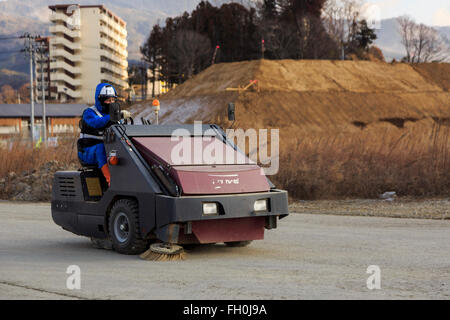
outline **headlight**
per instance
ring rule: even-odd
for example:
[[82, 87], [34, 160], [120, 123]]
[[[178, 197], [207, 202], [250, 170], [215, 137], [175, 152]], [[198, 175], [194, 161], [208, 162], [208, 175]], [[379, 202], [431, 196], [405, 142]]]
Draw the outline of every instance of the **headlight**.
[[262, 211], [267, 211], [267, 204], [268, 200], [266, 199], [262, 199], [264, 200], [259, 200], [255, 201], [254, 206], [254, 210], [255, 212]]
[[213, 215], [218, 213], [217, 207], [217, 203], [203, 203], [203, 214], [206, 215]]

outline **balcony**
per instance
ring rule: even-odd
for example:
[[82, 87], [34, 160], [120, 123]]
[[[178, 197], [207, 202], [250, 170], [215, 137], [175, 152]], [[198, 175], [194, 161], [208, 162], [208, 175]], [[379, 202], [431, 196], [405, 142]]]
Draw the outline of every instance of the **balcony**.
[[50, 39], [50, 45], [55, 46], [59, 45], [63, 45], [72, 50], [81, 50], [81, 44], [78, 42], [73, 42], [63, 37], [55, 37]]
[[81, 92], [82, 91], [74, 91], [67, 87], [63, 85], [57, 84], [56, 86], [57, 90], [57, 93], [62, 93], [67, 95], [71, 98], [74, 99], [78, 99], [82, 97]]
[[126, 38], [127, 36], [127, 32], [126, 28], [123, 27], [108, 16], [105, 14], [101, 14], [99, 19], [108, 25], [109, 25], [117, 31], [121, 36]]
[[125, 89], [129, 87], [128, 82], [112, 75], [107, 73], [102, 73], [101, 76], [101, 78], [107, 81], [113, 85], [121, 87], [123, 89]]
[[73, 78], [64, 73], [60, 72], [55, 72], [51, 74], [51, 80], [54, 81], [63, 81], [71, 85], [72, 86], [80, 86], [81, 84], [81, 80]]
[[61, 69], [66, 70], [71, 73], [74, 74], [81, 74], [81, 68], [74, 66], [73, 66], [69, 64], [64, 61], [54, 61], [50, 62], [50, 68], [53, 69]]
[[117, 55], [112, 53], [106, 49], [101, 49], [100, 55], [103, 56], [125, 68], [129, 67], [128, 66], [128, 62], [127, 60], [122, 58]]
[[51, 15], [50, 16], [50, 21], [52, 22], [61, 21], [66, 23], [71, 22], [69, 19], [70, 17], [64, 13], [62, 12], [52, 11]]
[[121, 34], [116, 33], [112, 30], [108, 28], [109, 27], [102, 25], [104, 26], [100, 26], [100, 32], [104, 33], [105, 34], [115, 41], [116, 41], [125, 48], [126, 48], [128, 44], [127, 40], [120, 35]]
[[101, 44], [107, 47], [116, 52], [120, 55], [125, 59], [128, 57], [128, 53], [127, 50], [125, 50], [117, 46], [111, 41], [105, 38], [100, 38], [100, 44]]
[[101, 62], [101, 68], [103, 68], [109, 70], [114, 73], [119, 77], [123, 78], [127, 78], [128, 77], [128, 73], [126, 69], [124, 69], [117, 67], [110, 63], [106, 62]]
[[53, 49], [53, 47], [50, 51], [50, 56], [52, 59], [58, 57], [63, 57], [71, 61], [76, 62], [80, 62], [81, 60], [81, 56], [77, 54], [72, 54], [63, 49]]
[[63, 25], [51, 25], [49, 29], [50, 33], [55, 34], [62, 33], [67, 35], [72, 38], [80, 38], [81, 36], [81, 31], [79, 30], [74, 30], [70, 29]]

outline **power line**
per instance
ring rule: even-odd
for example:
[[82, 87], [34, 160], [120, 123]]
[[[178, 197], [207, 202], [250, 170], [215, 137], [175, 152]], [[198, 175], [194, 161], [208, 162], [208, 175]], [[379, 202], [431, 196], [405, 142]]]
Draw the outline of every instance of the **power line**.
[[24, 50], [18, 50], [14, 51], [0, 51], [0, 54], [14, 54], [24, 52]]
[[3, 40], [11, 40], [18, 39], [22, 39], [24, 38], [23, 34], [22, 36], [18, 36], [6, 37], [0, 37], [0, 41]]

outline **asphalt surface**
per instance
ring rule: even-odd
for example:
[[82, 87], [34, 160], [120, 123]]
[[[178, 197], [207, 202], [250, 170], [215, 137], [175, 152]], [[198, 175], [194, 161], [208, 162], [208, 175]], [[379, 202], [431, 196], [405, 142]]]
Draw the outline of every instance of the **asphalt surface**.
[[[141, 260], [136, 256], [126, 256], [110, 251], [92, 248], [89, 240], [64, 231], [52, 222], [49, 204], [0, 202], [0, 299], [250, 299], [450, 299], [450, 220], [397, 219], [389, 218], [303, 214], [293, 214], [279, 222], [278, 229], [266, 231], [265, 240], [253, 242], [248, 248], [229, 248], [219, 244], [200, 247], [187, 253], [187, 260], [172, 262], [152, 262]], [[78, 265], [81, 272], [81, 289], [68, 290], [65, 284], [69, 276], [66, 272], [70, 265]], [[380, 271], [380, 289], [368, 290], [367, 279], [372, 275], [367, 273], [367, 268], [372, 265], [378, 266]]]

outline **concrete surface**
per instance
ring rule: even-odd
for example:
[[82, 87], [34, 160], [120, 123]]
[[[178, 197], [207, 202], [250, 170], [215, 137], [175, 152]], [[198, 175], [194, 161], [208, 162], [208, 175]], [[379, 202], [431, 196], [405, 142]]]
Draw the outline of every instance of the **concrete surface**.
[[[253, 242], [248, 248], [229, 248], [219, 244], [200, 247], [188, 253], [186, 261], [168, 262], [152, 262], [140, 260], [138, 256], [124, 256], [114, 252], [92, 248], [88, 239], [74, 235], [61, 229], [52, 222], [49, 204], [0, 202], [0, 299], [251, 299], [450, 299], [450, 220], [401, 219], [303, 214], [293, 214], [279, 222], [279, 229], [267, 231], [265, 240]], [[67, 269], [72, 264], [81, 268], [81, 290], [70, 290], [66, 288]], [[381, 289], [369, 290], [365, 284], [370, 275], [365, 272], [370, 265], [378, 265], [381, 271]]]

